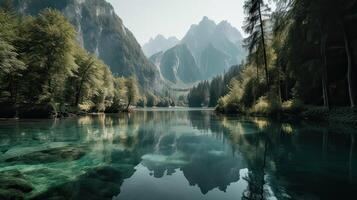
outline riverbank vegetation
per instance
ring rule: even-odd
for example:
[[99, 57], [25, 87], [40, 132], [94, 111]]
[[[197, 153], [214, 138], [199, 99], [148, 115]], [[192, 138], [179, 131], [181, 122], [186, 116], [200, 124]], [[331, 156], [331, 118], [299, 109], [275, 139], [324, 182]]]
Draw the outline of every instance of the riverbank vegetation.
[[334, 1], [282, 0], [275, 1], [277, 8], [272, 14], [263, 0], [247, 0], [244, 5], [246, 17], [244, 29], [249, 36], [245, 40], [245, 44], [249, 52], [246, 62], [239, 69], [239, 73], [234, 75], [228, 85], [211, 81], [211, 88], [216, 87], [215, 91], [228, 91], [227, 93], [223, 92], [216, 104], [218, 111], [226, 113], [244, 113], [258, 115], [270, 115], [291, 114], [306, 117], [318, 116], [322, 117], [335, 118], [350, 116], [348, 120], [356, 121], [356, 89], [357, 31], [354, 25], [357, 21], [355, 14], [357, 7], [357, 1], [344, 1], [343, 3]]
[[135, 105], [139, 97], [139, 87], [135, 77], [123, 78], [114, 76], [106, 65], [94, 55], [90, 54], [79, 45], [76, 39], [76, 33], [73, 27], [60, 12], [49, 9], [44, 10], [37, 17], [21, 16], [7, 9], [0, 9], [0, 117], [10, 118], [14, 117], [27, 118], [40, 117], [38, 118], [64, 116], [86, 112], [116, 112], [129, 109], [130, 105]]

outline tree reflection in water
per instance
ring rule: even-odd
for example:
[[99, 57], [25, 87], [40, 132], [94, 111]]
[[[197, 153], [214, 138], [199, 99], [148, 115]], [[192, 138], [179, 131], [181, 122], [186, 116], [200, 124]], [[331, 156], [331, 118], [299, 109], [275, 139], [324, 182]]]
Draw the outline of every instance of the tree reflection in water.
[[[137, 195], [142, 193], [146, 199], [150, 199], [150, 192], [143, 188], [131, 187], [124, 185], [130, 180], [134, 185], [139, 183], [136, 175], [145, 172], [152, 177], [146, 188], [159, 186], [165, 188], [168, 184], [156, 185], [167, 177], [174, 178], [170, 185], [178, 189], [183, 186], [175, 182], [179, 176], [186, 180], [185, 185], [192, 189], [184, 188], [181, 192], [192, 195], [190, 199], [230, 199], [234, 196], [243, 199], [328, 199], [351, 195], [356, 187], [355, 127], [336, 125], [311, 125], [307, 123], [299, 123], [275, 122], [260, 118], [251, 118], [228, 116], [219, 116], [210, 111], [174, 111], [138, 111], [132, 114], [86, 116], [76, 119], [69, 119], [53, 121], [27, 121], [3, 122], [0, 131], [0, 177], [17, 180], [21, 176], [23, 182], [32, 185], [33, 189], [25, 191], [27, 196], [37, 199], [85, 197], [89, 199], [119, 197], [131, 193]], [[175, 191], [165, 191], [166, 198], [171, 198]], [[195, 188], [199, 188], [199, 194], [193, 192]], [[149, 171], [140, 171], [142, 167]]]

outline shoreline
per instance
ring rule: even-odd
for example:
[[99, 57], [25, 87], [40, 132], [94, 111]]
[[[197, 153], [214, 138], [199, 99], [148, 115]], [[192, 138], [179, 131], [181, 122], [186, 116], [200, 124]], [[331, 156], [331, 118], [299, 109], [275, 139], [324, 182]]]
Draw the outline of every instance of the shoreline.
[[275, 119], [280, 121], [284, 119], [289, 120], [310, 121], [316, 123], [331, 123], [346, 124], [357, 125], [357, 110], [347, 107], [335, 107], [328, 109], [323, 107], [313, 106], [306, 106], [300, 111], [295, 113], [280, 111], [276, 113], [272, 114], [262, 113], [253, 113], [245, 112], [241, 113], [237, 112], [222, 112], [217, 109], [214, 111], [223, 115], [240, 115], [250, 117], [261, 117], [266, 118]]
[[[177, 112], [192, 111], [211, 111], [216, 114], [224, 116], [230, 116], [234, 117], [238, 116], [247, 117], [255, 117], [264, 118], [281, 121], [307, 121], [315, 123], [333, 123], [353, 125], [357, 125], [357, 111], [350, 108], [342, 107], [331, 108], [330, 110], [324, 109], [320, 107], [307, 107], [302, 111], [298, 113], [279, 112], [279, 113], [272, 115], [261, 113], [253, 113], [225, 112], [221, 112], [217, 109], [208, 107], [204, 108], [196, 107], [170, 107], [166, 108], [160, 107], [146, 107], [144, 108], [133, 108], [132, 111], [135, 112], [163, 112], [167, 111], [169, 112], [173, 111]], [[73, 113], [69, 113], [69, 117], [43, 118], [0, 118], [0, 122], [13, 121], [27, 121], [50, 120], [57, 120], [75, 118], [83, 116], [110, 115], [122, 114], [126, 112], [113, 113], [97, 112], [92, 112], [88, 113], [83, 113], [79, 114]]]

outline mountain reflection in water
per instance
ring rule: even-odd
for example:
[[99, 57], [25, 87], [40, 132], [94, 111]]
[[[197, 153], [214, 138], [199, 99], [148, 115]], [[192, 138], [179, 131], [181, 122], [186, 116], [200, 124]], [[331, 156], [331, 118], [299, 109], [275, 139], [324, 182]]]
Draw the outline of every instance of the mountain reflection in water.
[[172, 200], [193, 199], [221, 199], [340, 199], [352, 194], [357, 185], [356, 154], [355, 140], [356, 128], [338, 125], [320, 126], [303, 123], [272, 122], [261, 118], [243, 118], [218, 116], [208, 110], [145, 110], [130, 114], [85, 116], [79, 118], [59, 120], [5, 121], [0, 122], [0, 184], [0, 198], [13, 197], [32, 199], [143, 199], [147, 200], [168, 199]]

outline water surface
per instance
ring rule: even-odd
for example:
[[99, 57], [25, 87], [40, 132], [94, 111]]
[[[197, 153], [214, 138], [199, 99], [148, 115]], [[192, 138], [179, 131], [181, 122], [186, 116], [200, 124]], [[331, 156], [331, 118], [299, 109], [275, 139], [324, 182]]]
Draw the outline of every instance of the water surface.
[[131, 200], [214, 200], [252, 199], [349, 199], [357, 187], [357, 163], [355, 141], [356, 127], [337, 125], [315, 125], [304, 123], [273, 122], [266, 119], [218, 116], [209, 110], [143, 110], [130, 114], [108, 115], [97, 115], [61, 120], [36, 120], [0, 121], [0, 200], [12, 197], [31, 199], [108, 199]]

